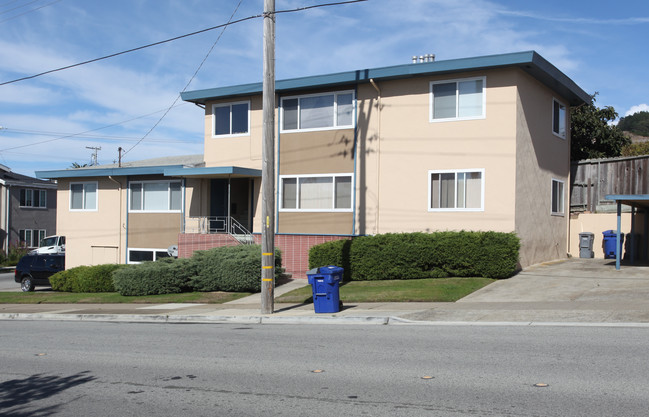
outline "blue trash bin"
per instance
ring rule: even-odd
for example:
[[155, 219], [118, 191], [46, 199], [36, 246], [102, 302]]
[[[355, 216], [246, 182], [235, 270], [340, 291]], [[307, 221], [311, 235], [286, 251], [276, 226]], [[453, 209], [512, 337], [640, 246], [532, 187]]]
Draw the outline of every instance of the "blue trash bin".
[[[617, 234], [615, 230], [608, 230], [603, 232], [603, 237], [604, 255], [605, 259], [615, 259], [617, 255]], [[623, 249], [625, 235], [622, 232], [620, 235], [620, 245]]]
[[316, 313], [334, 313], [340, 311], [340, 307], [339, 284], [342, 280], [344, 269], [336, 266], [324, 266], [307, 271], [308, 283], [312, 285], [312, 289], [314, 308]]

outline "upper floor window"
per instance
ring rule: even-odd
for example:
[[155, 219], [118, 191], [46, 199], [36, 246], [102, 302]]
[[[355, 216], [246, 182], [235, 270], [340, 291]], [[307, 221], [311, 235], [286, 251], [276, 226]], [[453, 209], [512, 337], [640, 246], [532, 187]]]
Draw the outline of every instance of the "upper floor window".
[[482, 211], [484, 208], [484, 169], [473, 169], [471, 170], [445, 170], [429, 171], [429, 211]]
[[326, 174], [322, 175], [302, 176], [280, 176], [280, 209], [284, 211], [351, 211], [352, 207], [352, 174]]
[[435, 81], [430, 83], [430, 121], [433, 122], [455, 120], [480, 119], [485, 117], [485, 91], [486, 77], [479, 77], [456, 80], [442, 81]]
[[564, 182], [556, 179], [552, 179], [552, 185], [551, 208], [551, 213], [554, 215], [564, 215]]
[[213, 121], [213, 136], [241, 136], [249, 134], [249, 114], [250, 102], [240, 102], [220, 104], [215, 104], [212, 107]]
[[553, 100], [553, 105], [552, 130], [554, 134], [562, 138], [566, 139], [566, 107], [554, 98]]
[[70, 183], [70, 210], [81, 210], [92, 211], [97, 210], [97, 182], [87, 182], [83, 183]]
[[46, 208], [47, 192], [46, 190], [20, 189], [20, 207], [25, 207]]
[[129, 211], [164, 212], [169, 211], [180, 212], [182, 207], [182, 192], [181, 181], [135, 181], [130, 183], [130, 198]]
[[331, 93], [306, 95], [297, 97], [290, 97], [282, 98], [281, 103], [282, 122], [281, 127], [281, 131], [312, 130], [321, 130], [343, 128], [352, 128], [354, 125], [353, 115], [354, 103], [354, 94], [351, 90]]

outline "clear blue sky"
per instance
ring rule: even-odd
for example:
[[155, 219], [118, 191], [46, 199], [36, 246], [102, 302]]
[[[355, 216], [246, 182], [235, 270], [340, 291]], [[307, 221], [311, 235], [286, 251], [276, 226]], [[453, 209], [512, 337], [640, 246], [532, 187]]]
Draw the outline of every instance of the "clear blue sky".
[[[412, 56], [434, 52], [439, 60], [531, 50], [536, 50], [589, 93], [599, 92], [597, 106], [613, 106], [621, 117], [639, 110], [649, 110], [649, 56], [646, 44], [649, 34], [649, 2], [643, 1], [561, 0], [530, 1], [500, 0], [371, 0], [361, 3], [277, 15], [276, 75], [279, 79], [409, 63]], [[66, 169], [74, 162], [89, 163], [91, 151], [85, 147], [100, 147], [98, 163], [111, 163], [118, 158], [117, 148], [131, 149], [124, 160], [203, 152], [203, 109], [179, 100], [146, 139], [132, 148], [159, 120], [191, 78], [222, 31], [217, 30], [83, 66], [0, 87], [0, 163], [22, 174], [33, 175], [35, 170]], [[100, 1], [76, 0], [0, 0], [0, 83], [174, 37], [227, 22], [240, 0], [122, 0]], [[262, 81], [262, 18], [228, 26], [188, 89], [192, 90]], [[233, 19], [257, 15], [263, 11], [263, 0], [243, 0]], [[277, 11], [330, 2], [326, 0], [276, 0]], [[95, 130], [72, 137], [65, 136]]]

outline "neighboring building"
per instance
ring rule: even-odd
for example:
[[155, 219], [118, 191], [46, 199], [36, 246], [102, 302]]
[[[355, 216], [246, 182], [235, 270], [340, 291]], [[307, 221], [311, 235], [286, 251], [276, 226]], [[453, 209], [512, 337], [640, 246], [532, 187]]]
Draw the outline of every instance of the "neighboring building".
[[56, 219], [57, 203], [56, 192], [57, 186], [55, 182], [38, 179], [12, 172], [8, 167], [0, 164], [0, 229], [1, 249], [6, 255], [12, 245], [19, 245], [31, 248], [38, 247], [41, 239], [48, 235], [56, 234]]
[[[489, 230], [518, 233], [522, 241], [521, 266], [566, 256], [568, 240], [568, 187], [570, 176], [569, 108], [589, 101], [589, 95], [534, 51], [518, 53], [403, 65], [276, 81], [276, 245], [283, 250], [285, 267], [295, 275], [304, 276], [308, 247], [325, 241], [379, 233], [448, 230]], [[238, 244], [245, 229], [258, 234], [261, 229], [260, 191], [262, 160], [262, 83], [257, 83], [181, 93], [183, 99], [205, 107], [205, 142], [202, 163], [139, 168], [80, 169], [37, 173], [40, 178], [59, 178], [59, 202], [66, 205], [73, 186], [81, 199], [87, 184], [95, 206], [90, 210], [59, 210], [60, 233], [67, 234], [67, 265], [96, 262], [88, 248], [110, 238], [116, 251], [115, 262], [124, 262], [134, 250], [159, 250], [172, 241], [172, 228], [180, 232], [176, 240], [181, 256], [189, 256], [194, 250], [227, 244]], [[147, 183], [156, 197], [162, 195], [165, 182], [168, 198], [179, 192], [184, 200], [172, 211], [173, 199], [163, 214], [146, 208]], [[79, 226], [95, 228], [102, 217], [92, 213], [109, 209], [112, 217], [101, 221], [102, 230], [93, 237], [90, 231], [72, 230]], [[168, 232], [166, 239], [154, 239], [162, 225]], [[173, 220], [155, 215], [168, 215], [170, 210], [177, 215]], [[75, 247], [84, 253], [83, 259], [72, 254]]]

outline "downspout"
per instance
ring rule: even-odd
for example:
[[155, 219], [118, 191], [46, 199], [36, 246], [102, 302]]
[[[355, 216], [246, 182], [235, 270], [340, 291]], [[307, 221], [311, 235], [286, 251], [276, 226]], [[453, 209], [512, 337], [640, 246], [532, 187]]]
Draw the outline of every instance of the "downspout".
[[9, 245], [10, 241], [9, 236], [10, 232], [9, 225], [10, 216], [9, 211], [10, 206], [9, 202], [10, 196], [10, 186], [3, 181], [3, 183], [6, 187], [5, 188], [5, 228], [6, 232], [5, 241], [5, 253], [8, 257], [9, 253]]
[[381, 140], [381, 111], [382, 107], [381, 100], [381, 90], [375, 82], [373, 78], [369, 79], [371, 84], [377, 92], [378, 97], [377, 108], [378, 125], [377, 132], [378, 137], [377, 144], [377, 159], [378, 157], [377, 166], [377, 203], [376, 216], [375, 233], [378, 234], [379, 232], [380, 220], [380, 195], [381, 183], [380, 179], [381, 175], [381, 154], [380, 150]]
[[118, 244], [118, 264], [121, 264], [121, 252], [119, 249], [121, 245], [122, 241], [122, 188], [122, 184], [111, 176], [107, 178], [118, 185], [119, 199], [119, 222], [118, 227], [119, 231]]

